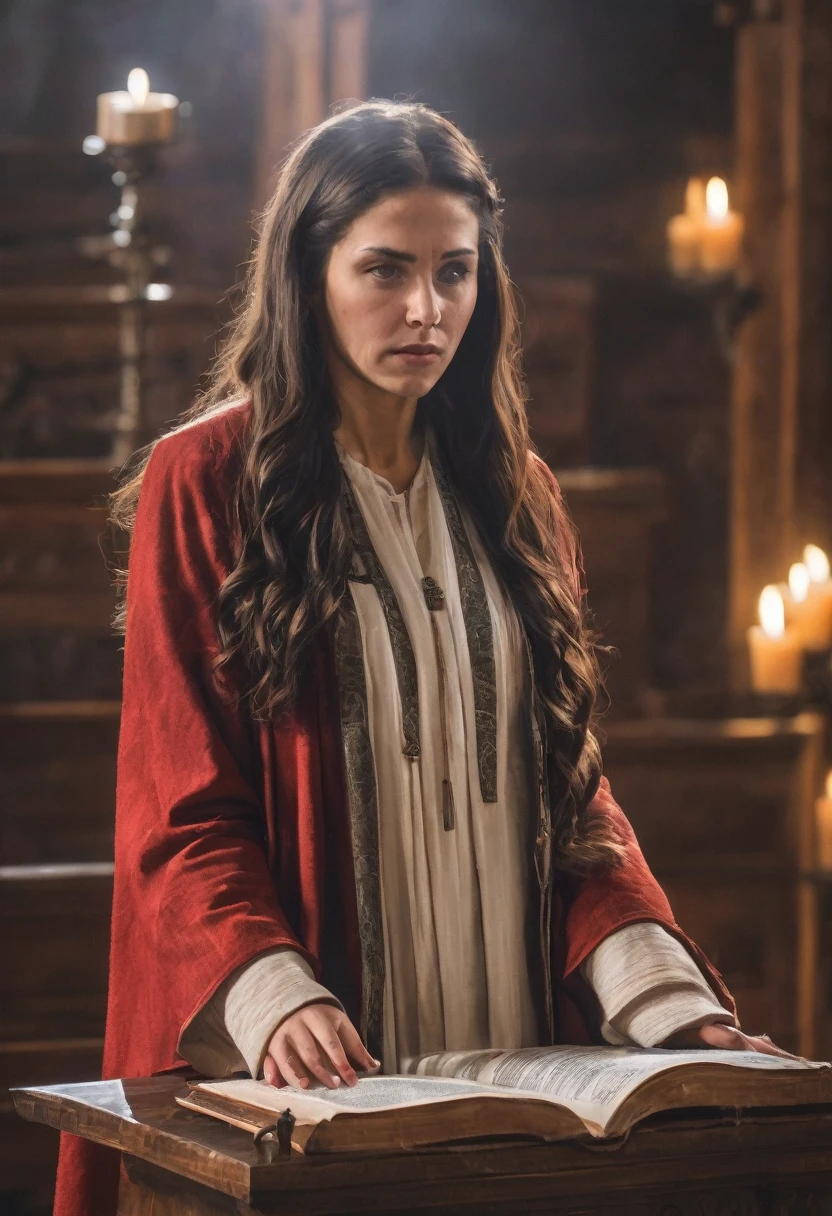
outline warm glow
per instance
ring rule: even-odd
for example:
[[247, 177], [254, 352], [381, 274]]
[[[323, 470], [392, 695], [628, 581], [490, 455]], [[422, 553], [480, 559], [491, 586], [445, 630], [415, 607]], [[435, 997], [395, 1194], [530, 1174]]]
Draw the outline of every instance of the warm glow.
[[705, 186], [702, 178], [694, 177], [689, 180], [686, 188], [685, 203], [685, 213], [693, 219], [701, 219], [705, 212]]
[[759, 615], [762, 628], [766, 635], [773, 638], [782, 636], [785, 631], [785, 612], [783, 598], [778, 588], [772, 584], [764, 588], [759, 600]]
[[832, 770], [829, 770], [826, 777], [825, 786], [825, 790], [826, 798], [832, 800]]
[[165, 301], [170, 299], [173, 294], [173, 288], [170, 284], [156, 283], [149, 283], [145, 290], [145, 295], [148, 300], [153, 301]]
[[811, 581], [817, 583], [827, 581], [830, 576], [830, 563], [824, 551], [814, 544], [809, 544], [804, 547], [803, 558]]
[[149, 78], [147, 72], [142, 68], [134, 68], [129, 72], [127, 84], [127, 89], [135, 105], [140, 108], [144, 106], [147, 100], [149, 93]]
[[796, 602], [804, 602], [808, 596], [810, 580], [810, 571], [804, 563], [794, 563], [790, 568], [788, 576], [788, 583], [792, 599]]
[[710, 220], [719, 221], [725, 219], [729, 210], [727, 185], [724, 180], [718, 177], [712, 177], [707, 184], [705, 195], [707, 214]]

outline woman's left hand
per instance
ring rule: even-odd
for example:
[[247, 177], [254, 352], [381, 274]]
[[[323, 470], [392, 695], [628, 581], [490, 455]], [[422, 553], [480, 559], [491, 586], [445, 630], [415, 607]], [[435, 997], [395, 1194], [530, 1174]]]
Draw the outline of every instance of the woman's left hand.
[[683, 1030], [671, 1036], [659, 1046], [666, 1048], [712, 1048], [726, 1050], [751, 1051], [793, 1059], [801, 1058], [780, 1048], [772, 1042], [768, 1035], [751, 1036], [730, 1025], [718, 1023], [712, 1023], [700, 1027]]

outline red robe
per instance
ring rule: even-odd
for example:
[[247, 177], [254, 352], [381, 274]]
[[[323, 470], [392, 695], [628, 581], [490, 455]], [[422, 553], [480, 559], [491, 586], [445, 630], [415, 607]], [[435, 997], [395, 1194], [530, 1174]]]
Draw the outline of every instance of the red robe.
[[[217, 649], [212, 611], [217, 590], [233, 563], [224, 511], [238, 470], [248, 406], [233, 406], [160, 441], [154, 449], [142, 487], [131, 552], [117, 784], [114, 898], [103, 1078], [137, 1077], [190, 1068], [175, 1050], [181, 1029], [232, 971], [263, 951], [284, 944], [305, 955], [319, 980], [338, 994], [356, 1021], [361, 968], [353, 862], [349, 837], [338, 702], [330, 650], [322, 644], [304, 705], [282, 725], [252, 724], [220, 694], [210, 668]], [[582, 882], [558, 879], [553, 911], [553, 969], [559, 1042], [598, 1042], [598, 1011], [592, 994], [576, 969], [603, 937], [634, 920], [657, 921], [684, 943], [707, 975], [724, 1006], [734, 1013], [734, 1003], [713, 967], [676, 924], [667, 900], [645, 862], [631, 829], [603, 777], [594, 806], [613, 820], [629, 845], [623, 867]], [[61, 1142], [54, 1216], [115, 1216], [119, 1153], [64, 1132]]]

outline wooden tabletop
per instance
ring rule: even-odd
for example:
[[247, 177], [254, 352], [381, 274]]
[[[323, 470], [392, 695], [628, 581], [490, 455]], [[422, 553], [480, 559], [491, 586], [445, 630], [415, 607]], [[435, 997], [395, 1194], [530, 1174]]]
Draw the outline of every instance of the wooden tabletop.
[[277, 1158], [274, 1144], [256, 1148], [248, 1133], [176, 1105], [174, 1095], [185, 1090], [181, 1076], [16, 1089], [12, 1091], [17, 1110], [24, 1118], [90, 1138], [259, 1209], [324, 1213], [401, 1209], [403, 1187], [409, 1195], [408, 1210], [427, 1210], [452, 1204], [496, 1204], [502, 1199], [532, 1203], [556, 1194], [561, 1199], [688, 1186], [710, 1190], [738, 1181], [806, 1184], [807, 1177], [825, 1180], [832, 1196], [832, 1107], [751, 1112], [687, 1112], [684, 1117], [656, 1117], [615, 1142], [568, 1141], [551, 1144], [494, 1141], [370, 1157], [356, 1154]]

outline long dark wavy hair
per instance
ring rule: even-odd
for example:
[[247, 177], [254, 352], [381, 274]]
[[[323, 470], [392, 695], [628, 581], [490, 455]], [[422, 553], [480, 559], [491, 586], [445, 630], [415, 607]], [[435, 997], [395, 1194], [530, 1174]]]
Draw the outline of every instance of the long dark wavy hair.
[[[272, 718], [297, 705], [320, 633], [331, 623], [347, 590], [353, 548], [341, 494], [342, 471], [332, 433], [340, 421], [312, 305], [324, 279], [329, 252], [359, 215], [389, 193], [427, 185], [462, 195], [479, 220], [478, 294], [472, 317], [452, 361], [433, 389], [418, 402], [417, 423], [431, 425], [454, 490], [475, 521], [486, 550], [528, 633], [546, 726], [556, 865], [572, 873], [615, 863], [622, 851], [601, 817], [587, 811], [602, 769], [594, 726], [603, 689], [596, 642], [563, 555], [577, 540], [547, 471], [531, 454], [521, 376], [516, 302], [502, 254], [501, 198], [474, 146], [449, 120], [423, 104], [374, 100], [334, 114], [296, 142], [279, 172], [276, 188], [262, 218], [259, 239], [246, 282], [245, 299], [215, 361], [209, 388], [178, 422], [183, 426], [236, 398], [251, 401], [244, 459], [228, 514], [236, 545], [236, 563], [218, 593], [218, 676], [231, 664], [247, 673], [242, 696], [252, 718]], [[130, 532], [151, 444], [143, 450], [111, 500], [112, 519]], [[125, 628], [126, 572], [115, 627]]]

